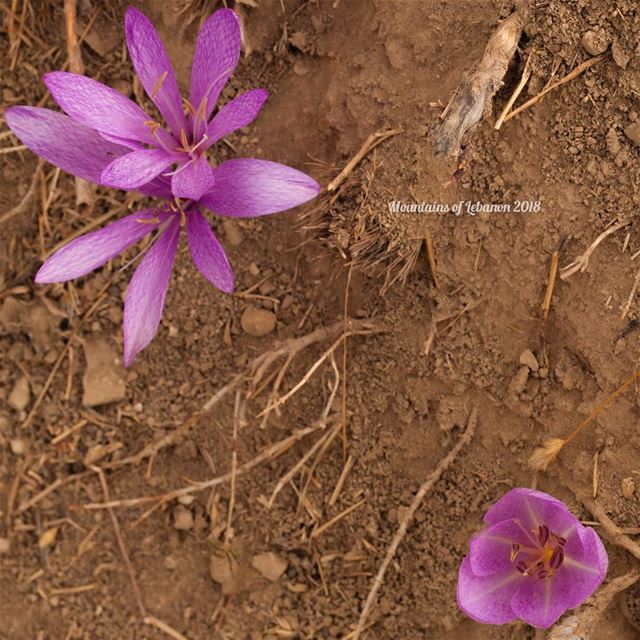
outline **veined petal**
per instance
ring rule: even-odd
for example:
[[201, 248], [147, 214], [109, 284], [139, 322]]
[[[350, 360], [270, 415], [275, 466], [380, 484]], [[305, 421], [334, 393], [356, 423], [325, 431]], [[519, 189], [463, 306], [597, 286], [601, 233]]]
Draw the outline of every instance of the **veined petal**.
[[561, 501], [545, 493], [525, 488], [514, 488], [508, 492], [489, 509], [484, 517], [485, 523], [492, 525], [508, 519], [520, 519], [529, 530], [537, 530], [538, 526], [544, 524], [553, 532], [562, 536], [567, 530], [571, 531], [576, 522], [576, 518]]
[[473, 619], [480, 623], [498, 625], [514, 621], [517, 617], [511, 606], [511, 598], [525, 579], [515, 570], [491, 576], [476, 576], [472, 569], [470, 560], [468, 555], [462, 562], [459, 572], [457, 588], [457, 601], [460, 609]]
[[174, 71], [165, 48], [154, 26], [146, 16], [135, 8], [130, 7], [125, 14], [125, 32], [128, 50], [135, 70], [146, 92], [156, 105], [179, 141], [181, 129], [187, 130], [187, 124], [182, 107], [180, 95]]
[[105, 134], [125, 139], [131, 139], [154, 145], [156, 145], [149, 129], [144, 123], [150, 120], [149, 116], [134, 102], [114, 89], [88, 77], [68, 72], [59, 71], [46, 74], [43, 81], [58, 104], [69, 116], [91, 128]]
[[101, 266], [155, 229], [167, 218], [168, 214], [148, 209], [129, 215], [97, 231], [91, 232], [73, 240], [54, 253], [40, 268], [35, 277], [36, 283], [62, 282], [83, 276]]
[[179, 198], [183, 198], [198, 201], [204, 193], [211, 189], [214, 184], [214, 180], [213, 171], [209, 165], [205, 156], [197, 156], [185, 165], [178, 168], [171, 178], [171, 188], [173, 195]]
[[162, 171], [178, 160], [177, 156], [173, 156], [162, 149], [145, 149], [130, 152], [116, 159], [104, 169], [101, 175], [101, 183], [109, 186], [124, 189], [133, 189], [145, 184], [157, 177]]
[[200, 204], [218, 214], [235, 217], [254, 217], [282, 211], [302, 204], [312, 199], [318, 194], [320, 187], [311, 177], [295, 169], [270, 161], [246, 158], [225, 161], [213, 171], [215, 182], [213, 188], [203, 195]]
[[229, 293], [233, 292], [234, 286], [234, 275], [224, 250], [222, 246], [214, 234], [208, 222], [197, 208], [193, 208], [186, 214], [186, 228], [188, 241], [191, 254], [194, 263], [203, 276], [224, 292]]
[[209, 147], [227, 135], [237, 130], [250, 124], [257, 116], [268, 97], [268, 92], [263, 89], [254, 89], [237, 96], [232, 100], [221, 108], [208, 125], [206, 133], [208, 138], [205, 148]]
[[171, 200], [173, 199], [173, 195], [171, 191], [171, 184], [169, 179], [163, 176], [159, 176], [147, 183], [138, 187], [137, 190], [146, 195], [163, 199]]
[[4, 115], [8, 125], [18, 138], [35, 153], [67, 172], [100, 185], [102, 170], [116, 158], [127, 152], [127, 149], [106, 140], [95, 131], [61, 113], [37, 107], [18, 106], [7, 108]]
[[202, 27], [198, 35], [192, 64], [191, 75], [190, 102], [197, 111], [202, 101], [206, 96], [206, 121], [215, 106], [221, 91], [237, 65], [240, 55], [241, 40], [239, 19], [233, 10], [227, 9], [220, 9], [210, 16]]
[[476, 576], [486, 576], [502, 572], [511, 572], [515, 567], [515, 563], [511, 561], [511, 555], [514, 543], [524, 550], [534, 548], [528, 533], [519, 522], [512, 519], [490, 526], [473, 537], [470, 542], [469, 556], [472, 570]]
[[137, 354], [149, 344], [157, 332], [161, 318], [167, 290], [171, 275], [180, 233], [180, 220], [176, 217], [161, 234], [143, 258], [130, 281], [125, 300], [123, 324], [124, 338], [124, 366], [130, 366]]
[[538, 579], [531, 577], [523, 579], [511, 599], [511, 606], [514, 613], [517, 617], [533, 627], [545, 629], [553, 625], [568, 608], [564, 602], [558, 589], [556, 575], [549, 579]]

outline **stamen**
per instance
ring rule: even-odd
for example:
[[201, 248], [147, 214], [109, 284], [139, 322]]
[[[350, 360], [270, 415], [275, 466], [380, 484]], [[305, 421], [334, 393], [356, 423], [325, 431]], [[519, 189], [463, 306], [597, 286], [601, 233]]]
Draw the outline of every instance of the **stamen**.
[[541, 546], [544, 546], [548, 541], [550, 537], [550, 532], [549, 528], [545, 525], [540, 525], [538, 528], [538, 538]]
[[158, 217], [154, 217], [152, 218], [140, 219], [136, 219], [136, 222], [143, 224], [157, 224], [161, 222], [161, 221]]
[[196, 116], [196, 111], [194, 107], [190, 102], [189, 100], [183, 97], [182, 96], [182, 100], [188, 111], [191, 116], [194, 117]]
[[564, 547], [566, 543], [566, 539], [564, 537], [556, 535], [557, 534], [552, 534], [553, 537], [556, 541], [561, 547]]
[[553, 570], [558, 569], [562, 565], [564, 557], [564, 553], [562, 548], [556, 548], [553, 552], [549, 561], [549, 565]]
[[185, 212], [181, 210], [180, 215], [181, 213], [181, 217], [180, 224], [181, 228], [185, 228], [186, 226], [186, 216]]
[[187, 135], [184, 129], [181, 129], [180, 134], [180, 141], [181, 139], [182, 148], [185, 152], [189, 152], [189, 144], [188, 140]]
[[144, 125], [148, 126], [150, 128], [151, 134], [152, 136], [156, 136], [157, 132], [161, 125], [153, 120], [149, 120], [144, 122]]
[[520, 551], [520, 544], [516, 543], [512, 543], [511, 551], [510, 556], [510, 562], [514, 562]]
[[208, 140], [208, 136], [204, 133], [200, 141], [195, 145], [191, 148], [189, 152], [192, 153], [195, 151], [203, 144]]
[[540, 570], [542, 571], [539, 571], [537, 576], [539, 579], [543, 579], [549, 576], [549, 571], [545, 570]]
[[197, 119], [205, 123], [206, 119], [207, 107], [208, 97], [206, 96], [202, 99], [197, 115]]
[[151, 99], [155, 99], [159, 91], [168, 75], [168, 71], [166, 69], [161, 75], [155, 84], [152, 90], [151, 95]]
[[521, 561], [516, 565], [516, 569], [524, 576], [528, 575], [529, 568], [526, 564], [525, 562]]

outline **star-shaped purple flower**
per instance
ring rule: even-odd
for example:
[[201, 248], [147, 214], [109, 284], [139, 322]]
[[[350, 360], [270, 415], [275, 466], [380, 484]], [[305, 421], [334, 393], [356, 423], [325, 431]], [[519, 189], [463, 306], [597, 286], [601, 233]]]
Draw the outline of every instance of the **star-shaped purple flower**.
[[487, 527], [471, 539], [469, 554], [464, 558], [459, 571], [457, 597], [460, 608], [478, 623], [500, 625], [519, 619], [537, 628], [547, 628], [554, 624], [565, 611], [579, 606], [603, 581], [607, 571], [608, 559], [602, 543], [594, 530], [581, 524], [562, 502], [547, 494], [523, 488], [511, 490], [489, 509], [484, 518]]
[[33, 151], [71, 174], [104, 186], [133, 189], [164, 200], [163, 204], [128, 216], [100, 230], [75, 239], [50, 257], [36, 274], [36, 283], [60, 282], [80, 277], [99, 267], [156, 229], [159, 234], [143, 257], [130, 282], [125, 301], [124, 322], [124, 363], [128, 367], [138, 353], [150, 343], [158, 329], [182, 225], [186, 231], [192, 258], [199, 271], [222, 291], [233, 292], [234, 276], [223, 249], [200, 210], [205, 208], [223, 216], [252, 217], [283, 211], [313, 199], [319, 191], [319, 184], [298, 170], [269, 161], [249, 158], [232, 159], [212, 168], [207, 161], [206, 150], [224, 136], [252, 122], [268, 96], [266, 90], [256, 89], [237, 96], [210, 118], [220, 92], [238, 63], [241, 43], [239, 22], [234, 12], [225, 8], [216, 12], [205, 22], [198, 36], [192, 68], [190, 96], [183, 109], [174, 72], [165, 49], [152, 23], [141, 12], [129, 7], [125, 20], [126, 37], [131, 59], [144, 88], [169, 125], [167, 130], [153, 120], [136, 104], [118, 92], [87, 77], [58, 71], [45, 75], [45, 82], [54, 98], [68, 115], [36, 107], [18, 106], [5, 110], [6, 122], [19, 139]]

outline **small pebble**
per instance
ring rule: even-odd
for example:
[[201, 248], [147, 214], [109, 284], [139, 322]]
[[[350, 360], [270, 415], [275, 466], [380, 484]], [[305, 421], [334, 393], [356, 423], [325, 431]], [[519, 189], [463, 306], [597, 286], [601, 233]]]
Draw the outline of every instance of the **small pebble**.
[[528, 367], [531, 371], [535, 372], [538, 371], [539, 367], [538, 361], [533, 353], [530, 349], [526, 349], [520, 354], [519, 359], [520, 364]]
[[288, 564], [287, 560], [271, 552], [267, 552], [254, 556], [251, 563], [254, 569], [256, 569], [263, 577], [272, 582], [277, 581], [287, 568]]
[[595, 56], [599, 55], [605, 52], [609, 46], [609, 42], [604, 34], [591, 31], [587, 31], [583, 36], [581, 42], [582, 46], [590, 55]]
[[180, 505], [174, 510], [174, 528], [177, 530], [184, 530], [184, 531], [192, 529], [194, 523], [193, 516], [190, 510]]
[[13, 454], [19, 456], [24, 454], [26, 450], [27, 446], [26, 441], [23, 439], [17, 438], [10, 441], [10, 447]]
[[258, 337], [264, 336], [270, 333], [275, 329], [276, 323], [276, 316], [273, 312], [257, 307], [249, 306], [244, 309], [241, 319], [241, 326], [244, 332], [250, 335]]
[[624, 132], [627, 137], [636, 145], [640, 147], [640, 123], [633, 123], [625, 128]]
[[0, 555], [5, 555], [9, 553], [10, 551], [10, 541], [8, 538], [0, 537]]
[[8, 405], [17, 411], [24, 411], [29, 404], [31, 395], [29, 381], [26, 376], [22, 376], [16, 382], [8, 398]]
[[625, 498], [630, 499], [634, 495], [635, 491], [635, 483], [633, 477], [625, 477], [621, 482], [621, 487], [622, 493]]
[[226, 238], [232, 246], [239, 246], [243, 242], [244, 238], [244, 234], [242, 230], [237, 221], [230, 219], [225, 219], [222, 224], [222, 227]]
[[177, 569], [177, 562], [173, 556], [170, 555], [165, 557], [163, 563], [166, 569], [173, 570]]

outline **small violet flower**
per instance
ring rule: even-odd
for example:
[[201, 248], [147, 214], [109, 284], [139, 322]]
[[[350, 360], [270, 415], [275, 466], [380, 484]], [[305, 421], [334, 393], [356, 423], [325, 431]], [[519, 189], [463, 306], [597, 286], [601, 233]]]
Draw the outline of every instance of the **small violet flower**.
[[214, 168], [207, 162], [206, 149], [228, 134], [252, 122], [267, 98], [267, 91], [258, 88], [237, 96], [210, 118], [221, 91], [239, 61], [241, 42], [239, 22], [234, 12], [225, 8], [214, 13], [204, 24], [198, 36], [191, 73], [191, 94], [183, 109], [174, 72], [165, 49], [152, 23], [140, 12], [129, 7], [124, 21], [129, 54], [141, 83], [168, 124], [166, 130], [126, 96], [90, 78], [66, 72], [55, 72], [45, 75], [46, 86], [67, 115], [38, 107], [18, 106], [5, 110], [6, 122], [19, 139], [34, 152], [69, 173], [104, 186], [138, 190], [147, 195], [161, 198], [164, 202], [152, 208], [132, 214], [100, 230], [73, 240], [47, 260], [34, 278], [39, 283], [61, 282], [80, 277], [99, 267], [156, 229], [159, 235], [143, 257], [132, 278], [126, 294], [124, 316], [124, 362], [126, 367], [150, 343], [158, 329], [180, 233], [184, 226], [195, 267], [221, 291], [233, 292], [234, 276], [223, 249], [201, 211], [202, 207], [227, 217], [255, 217], [289, 209], [312, 199], [319, 191], [319, 184], [298, 170], [269, 161], [249, 158], [231, 159]]
[[565, 611], [579, 606], [603, 581], [607, 571], [608, 559], [602, 543], [594, 530], [581, 524], [562, 502], [547, 494], [523, 488], [514, 488], [491, 507], [484, 517], [487, 527], [471, 539], [469, 553], [464, 559], [459, 570], [457, 598], [460, 609], [479, 623], [499, 625], [519, 619], [534, 627], [545, 629], [554, 624]]

